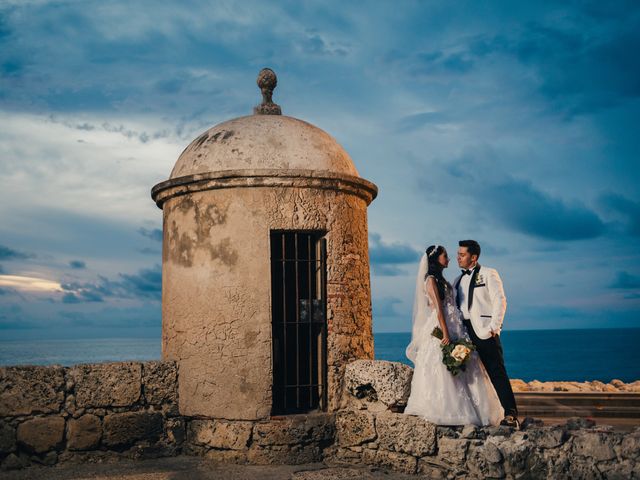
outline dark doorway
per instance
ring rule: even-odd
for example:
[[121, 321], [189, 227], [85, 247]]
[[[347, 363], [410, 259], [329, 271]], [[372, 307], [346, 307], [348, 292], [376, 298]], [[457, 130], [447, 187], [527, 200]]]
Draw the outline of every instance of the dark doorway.
[[273, 354], [273, 415], [300, 413], [326, 409], [326, 242], [323, 231], [271, 231], [272, 324]]

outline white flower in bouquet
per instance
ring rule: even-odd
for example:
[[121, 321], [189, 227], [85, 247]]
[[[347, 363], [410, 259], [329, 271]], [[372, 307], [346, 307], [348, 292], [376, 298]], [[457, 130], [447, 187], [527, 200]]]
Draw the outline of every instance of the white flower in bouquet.
[[470, 349], [463, 345], [460, 344], [455, 347], [451, 353], [451, 355], [455, 360], [459, 362], [463, 362], [467, 357], [471, 351]]

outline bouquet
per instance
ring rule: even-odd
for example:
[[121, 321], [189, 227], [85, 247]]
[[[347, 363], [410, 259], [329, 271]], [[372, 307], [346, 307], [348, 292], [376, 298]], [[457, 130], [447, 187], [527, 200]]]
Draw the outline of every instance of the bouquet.
[[[472, 351], [476, 349], [474, 345], [470, 341], [462, 339], [452, 341], [446, 345], [440, 345], [443, 352], [443, 363], [453, 376], [457, 375], [466, 368], [466, 363], [469, 358]], [[443, 333], [440, 327], [435, 327], [431, 335], [438, 339], [443, 340]]]

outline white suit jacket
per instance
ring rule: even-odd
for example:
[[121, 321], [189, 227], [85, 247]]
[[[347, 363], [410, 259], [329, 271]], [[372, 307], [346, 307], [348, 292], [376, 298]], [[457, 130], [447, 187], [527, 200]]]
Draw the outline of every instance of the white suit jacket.
[[[492, 332], [500, 334], [506, 310], [506, 300], [501, 279], [496, 270], [478, 264], [471, 278], [468, 295], [468, 306], [471, 323], [476, 334], [481, 339], [486, 339], [490, 337]], [[453, 284], [456, 303], [458, 303], [458, 288], [463, 275], [458, 275]]]

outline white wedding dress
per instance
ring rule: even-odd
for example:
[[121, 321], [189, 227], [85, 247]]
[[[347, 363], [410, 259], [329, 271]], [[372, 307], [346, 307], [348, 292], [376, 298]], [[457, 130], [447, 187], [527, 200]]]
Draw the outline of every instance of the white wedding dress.
[[[414, 313], [412, 339], [406, 351], [407, 356], [415, 365], [410, 394], [404, 413], [423, 417], [427, 421], [440, 425], [498, 425], [505, 415], [496, 392], [477, 353], [473, 352], [467, 362], [465, 371], [453, 376], [442, 362], [441, 341], [431, 335], [434, 327], [439, 326], [436, 309], [426, 292], [426, 254], [422, 260], [418, 275]], [[442, 302], [444, 316], [451, 340], [463, 338], [470, 340], [461, 319], [461, 314], [455, 303], [452, 287], [447, 288], [445, 298]]]

